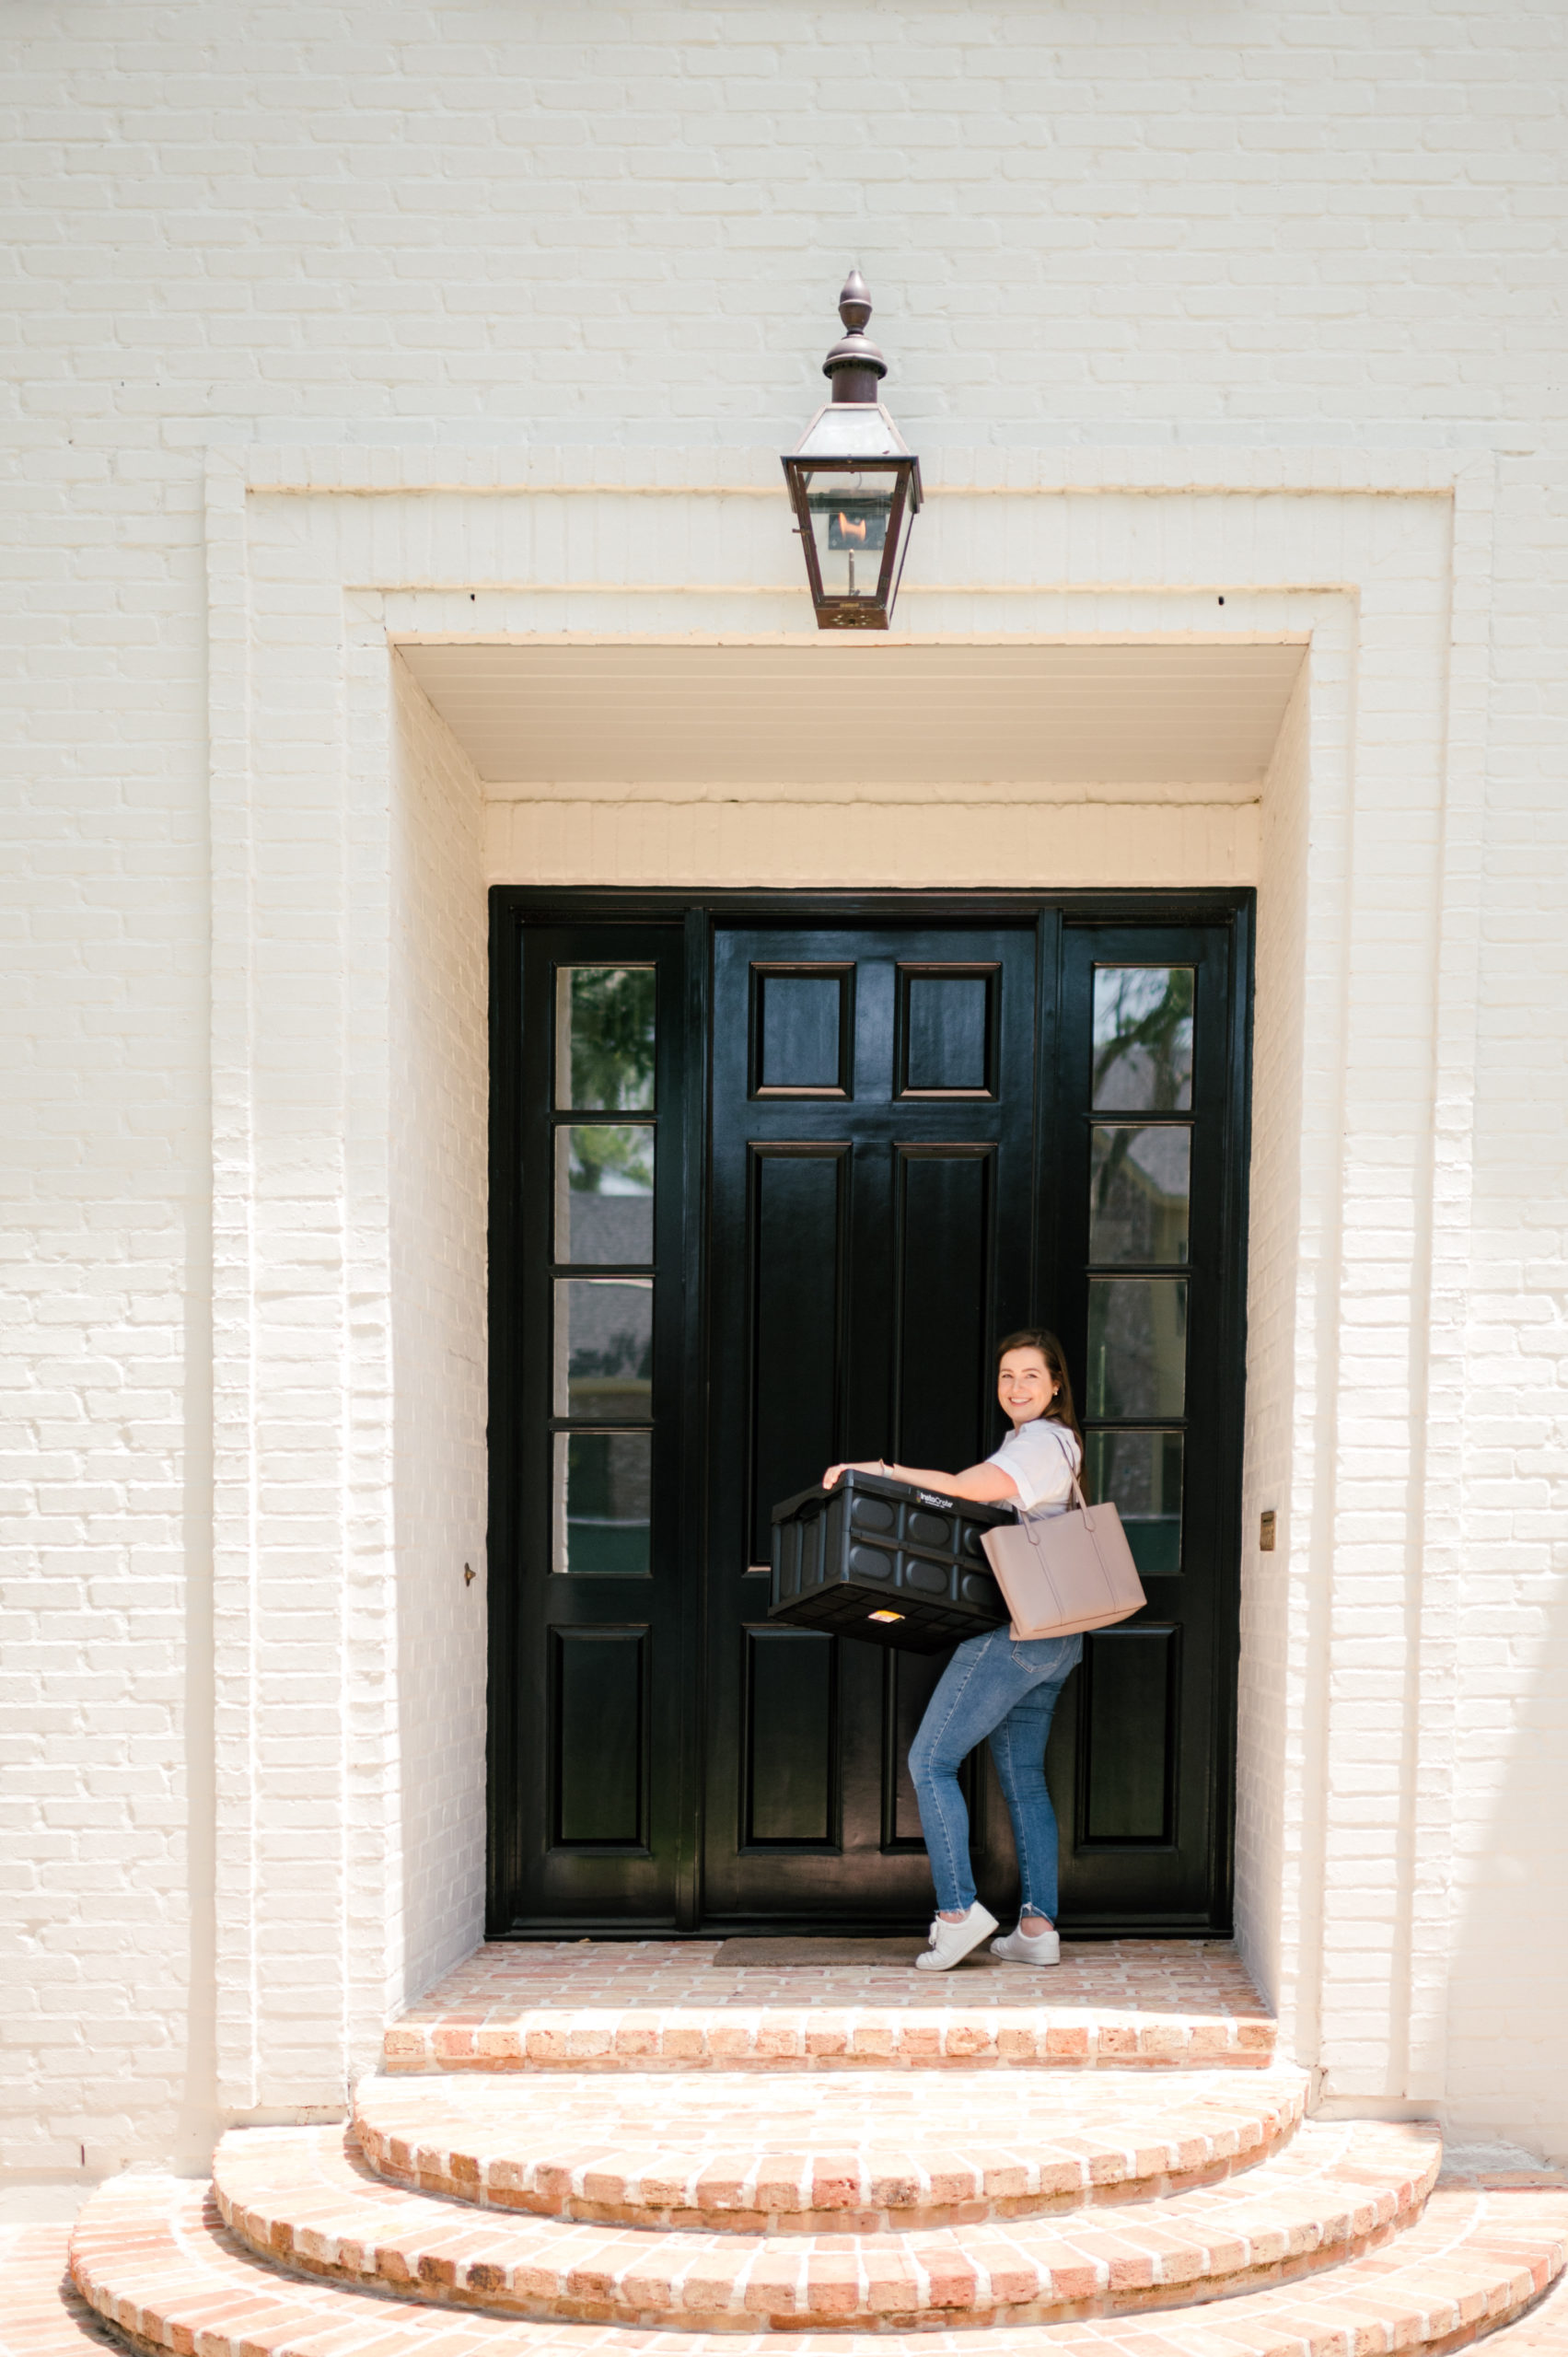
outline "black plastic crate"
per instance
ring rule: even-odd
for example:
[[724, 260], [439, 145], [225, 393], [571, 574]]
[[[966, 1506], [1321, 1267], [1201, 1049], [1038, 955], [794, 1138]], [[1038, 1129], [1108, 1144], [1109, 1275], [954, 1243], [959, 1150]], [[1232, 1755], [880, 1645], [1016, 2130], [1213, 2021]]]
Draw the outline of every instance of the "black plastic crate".
[[772, 1617], [912, 1652], [935, 1653], [1009, 1620], [1008, 1609], [981, 1549], [981, 1532], [1016, 1519], [1011, 1505], [986, 1505], [918, 1489], [879, 1475], [847, 1472], [830, 1492], [816, 1486], [772, 1509]]

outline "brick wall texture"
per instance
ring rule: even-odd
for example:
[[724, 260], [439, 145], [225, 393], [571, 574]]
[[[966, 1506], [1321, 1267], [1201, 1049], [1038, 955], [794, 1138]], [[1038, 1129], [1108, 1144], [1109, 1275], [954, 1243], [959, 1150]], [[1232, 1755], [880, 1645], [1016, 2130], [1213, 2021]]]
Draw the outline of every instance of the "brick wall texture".
[[[944, 449], [1179, 448], [1446, 451], [1490, 470], [1474, 836], [1461, 842], [1414, 749], [1345, 787], [1343, 935], [1329, 940], [1289, 881], [1321, 855], [1296, 785], [1343, 758], [1293, 708], [1252, 832], [1237, 822], [1170, 855], [1182, 873], [1260, 877], [1255, 1422], [1248, 1507], [1277, 1506], [1287, 1548], [1248, 1567], [1240, 1854], [1288, 1895], [1242, 1919], [1262, 1972], [1332, 2009], [1335, 2083], [1353, 2103], [1426, 2104], [1568, 2154], [1559, 1989], [1568, 1916], [1559, 1800], [1568, 1762], [1568, 1049], [1561, 1013], [1568, 980], [1568, 349], [1563, 270], [1568, 16], [1550, 0], [1115, 10], [1081, 5], [613, 6], [92, 6], [13, 0], [0, 27], [0, 180], [6, 315], [0, 895], [7, 990], [0, 1029], [0, 1606], [6, 2027], [0, 2073], [0, 2165], [62, 2173], [204, 2155], [219, 2116], [226, 1997], [289, 1924], [226, 1876], [237, 1723], [215, 1671], [236, 1591], [214, 1584], [213, 1003], [244, 1003], [210, 830], [207, 454], [273, 443], [528, 449], [786, 448], [815, 404], [839, 275], [854, 260], [872, 284], [899, 422], [938, 472]], [[685, 816], [597, 833], [577, 808], [482, 810], [474, 773], [410, 681], [389, 683], [388, 1059], [405, 1087], [381, 1141], [393, 1288], [390, 1707], [371, 1747], [390, 1852], [367, 2011], [421, 1983], [475, 1933], [483, 1606], [460, 1575], [482, 1542], [482, 861], [617, 883], [689, 857]], [[1474, 1067], [1460, 1329], [1413, 1317], [1450, 1055]], [[1441, 615], [1385, 616], [1384, 671], [1437, 676], [1449, 658]], [[1445, 946], [1425, 916], [1447, 891], [1463, 904], [1472, 980], [1426, 1022]], [[1457, 1553], [1429, 1562], [1406, 1509], [1452, 1467]], [[1285, 1494], [1330, 1450], [1333, 1512], [1293, 1555]], [[263, 711], [278, 762], [296, 761], [296, 843], [311, 833], [314, 746], [290, 746], [286, 691]], [[1341, 1340], [1307, 1420], [1298, 1336], [1332, 1293]], [[1357, 1152], [1311, 1164], [1295, 1144], [1303, 1107], [1356, 1126]], [[296, 909], [274, 894], [268, 956], [281, 973], [317, 913], [304, 867]], [[1387, 1797], [1451, 1791], [1439, 1851]], [[1423, 1993], [1413, 2031], [1388, 2019], [1401, 1946]], [[1463, 1399], [1427, 1446], [1433, 1366]], [[286, 613], [295, 591], [267, 555], [256, 594]], [[1120, 854], [1105, 836], [1075, 847], [1074, 881]], [[293, 2092], [302, 2108], [331, 2094], [314, 2061]]]
[[405, 668], [394, 656], [393, 937], [391, 1054], [394, 1116], [390, 1234], [393, 1258], [400, 1783], [404, 1797], [400, 1851], [401, 1941], [388, 2003], [405, 2003], [475, 1945], [482, 1933], [485, 1683], [485, 1306], [487, 925], [479, 780]]

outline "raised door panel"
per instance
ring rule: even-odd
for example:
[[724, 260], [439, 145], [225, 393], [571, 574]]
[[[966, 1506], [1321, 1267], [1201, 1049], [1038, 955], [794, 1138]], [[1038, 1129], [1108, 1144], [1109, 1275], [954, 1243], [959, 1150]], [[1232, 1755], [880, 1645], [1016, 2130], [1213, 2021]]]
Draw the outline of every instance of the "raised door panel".
[[552, 1657], [551, 1761], [552, 1848], [563, 1851], [616, 1849], [644, 1852], [647, 1845], [648, 1763], [646, 1759], [648, 1629], [555, 1628], [549, 1631]]
[[839, 1648], [833, 1637], [816, 1631], [755, 1625], [745, 1630], [745, 1732], [742, 1760], [741, 1839], [746, 1849], [833, 1846], [838, 1835], [838, 1717], [836, 1690]]
[[956, 1469], [975, 1462], [995, 1445], [991, 1429], [996, 1419], [990, 1368], [996, 1154], [994, 1143], [899, 1145], [896, 1149], [896, 1279], [898, 1306], [898, 1413], [890, 1453], [905, 1464]]
[[750, 1441], [747, 1515], [749, 1563], [770, 1562], [772, 1505], [814, 1482], [833, 1453], [841, 1416], [842, 1293], [852, 1150], [847, 1141], [816, 1143], [762, 1142], [750, 1145], [749, 1235], [751, 1262]]

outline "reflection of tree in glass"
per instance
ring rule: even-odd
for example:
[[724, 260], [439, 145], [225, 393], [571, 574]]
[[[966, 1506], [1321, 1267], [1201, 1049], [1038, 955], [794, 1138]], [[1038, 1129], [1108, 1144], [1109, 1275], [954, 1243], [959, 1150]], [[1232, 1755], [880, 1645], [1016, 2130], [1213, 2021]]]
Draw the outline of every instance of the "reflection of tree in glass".
[[1102, 1106], [1144, 1109], [1183, 1109], [1191, 1104], [1194, 970], [1189, 968], [1101, 968], [1095, 972], [1093, 1103]]
[[1186, 1348], [1187, 1283], [1185, 1279], [1140, 1278], [1091, 1280], [1088, 1310], [1087, 1413], [1095, 1417], [1179, 1416], [1183, 1412]]
[[606, 1110], [644, 1109], [653, 1104], [655, 1044], [655, 972], [650, 969], [590, 968], [573, 969], [571, 1015], [572, 1094], [575, 1105]]
[[620, 1179], [640, 1191], [652, 1186], [651, 1135], [648, 1129], [604, 1126], [575, 1128], [572, 1142], [571, 1186], [574, 1191], [598, 1192], [607, 1180]]
[[1094, 1129], [1091, 1154], [1092, 1200], [1090, 1257], [1093, 1261], [1141, 1260], [1173, 1263], [1185, 1262], [1188, 1251], [1190, 1132], [1184, 1128], [1104, 1124]]

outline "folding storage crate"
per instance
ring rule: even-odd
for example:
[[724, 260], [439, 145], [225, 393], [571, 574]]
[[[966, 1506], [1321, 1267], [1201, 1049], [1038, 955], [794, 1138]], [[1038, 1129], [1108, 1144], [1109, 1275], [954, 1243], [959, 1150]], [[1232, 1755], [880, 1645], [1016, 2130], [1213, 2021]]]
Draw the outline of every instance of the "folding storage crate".
[[830, 1492], [815, 1486], [773, 1507], [771, 1617], [912, 1652], [934, 1653], [1009, 1620], [1008, 1609], [981, 1549], [981, 1532], [1015, 1518], [1012, 1505], [986, 1505], [911, 1487], [882, 1476], [851, 1471]]

